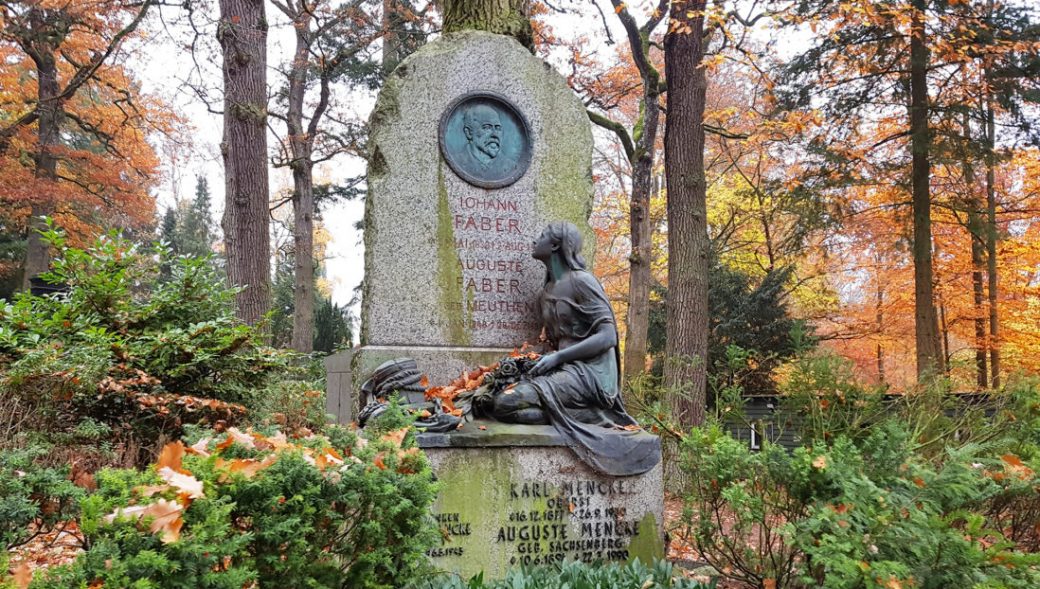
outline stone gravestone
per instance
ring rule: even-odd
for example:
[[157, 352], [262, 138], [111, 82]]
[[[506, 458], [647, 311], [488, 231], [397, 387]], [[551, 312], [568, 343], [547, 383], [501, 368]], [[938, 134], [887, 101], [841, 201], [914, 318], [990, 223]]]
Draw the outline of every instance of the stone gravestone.
[[[491, 364], [525, 342], [536, 342], [542, 329], [537, 298], [545, 282], [544, 266], [531, 257], [532, 243], [550, 221], [571, 221], [584, 235], [585, 259], [593, 259], [594, 242], [588, 222], [592, 201], [591, 167], [592, 135], [585, 109], [560, 75], [510, 37], [473, 30], [444, 35], [407, 58], [387, 80], [371, 119], [365, 241], [366, 261], [360, 348], [354, 356], [354, 389], [383, 361], [401, 357], [412, 357], [432, 384], [446, 384], [468, 368]], [[430, 459], [441, 487], [433, 513], [440, 525], [444, 542], [427, 553], [438, 567], [465, 575], [501, 576], [511, 566], [560, 562], [564, 560], [602, 561], [649, 560], [663, 556], [663, 496], [660, 463], [644, 474], [616, 478], [594, 471], [573, 452], [553, 426], [522, 426], [473, 422], [450, 434], [421, 433], [419, 443]], [[353, 414], [339, 405], [338, 415]]]
[[[361, 344], [354, 376], [366, 374], [388, 358], [413, 357], [432, 382], [448, 382], [466, 368], [491, 363], [522, 343], [537, 341], [540, 331], [535, 299], [544, 281], [544, 268], [530, 257], [531, 243], [550, 220], [573, 221], [585, 233], [587, 256], [591, 261], [594, 241], [587, 221], [592, 207], [591, 159], [593, 134], [584, 108], [562, 76], [510, 37], [475, 30], [445, 35], [408, 57], [387, 80], [370, 120], [368, 187], [365, 223], [365, 278], [362, 306]], [[465, 136], [465, 117], [491, 125], [495, 137]], [[498, 150], [490, 166], [480, 167], [482, 140]]]

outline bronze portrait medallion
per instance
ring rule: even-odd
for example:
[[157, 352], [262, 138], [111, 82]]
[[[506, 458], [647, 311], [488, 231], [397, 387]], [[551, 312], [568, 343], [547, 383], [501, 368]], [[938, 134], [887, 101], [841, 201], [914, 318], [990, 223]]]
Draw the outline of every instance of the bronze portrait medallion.
[[530, 162], [531, 148], [529, 127], [526, 120], [516, 107], [504, 97], [492, 92], [475, 92], [463, 96], [453, 102], [442, 116], [439, 129], [439, 143], [442, 154], [451, 169], [466, 182], [482, 188], [501, 188], [514, 183], [525, 173]]

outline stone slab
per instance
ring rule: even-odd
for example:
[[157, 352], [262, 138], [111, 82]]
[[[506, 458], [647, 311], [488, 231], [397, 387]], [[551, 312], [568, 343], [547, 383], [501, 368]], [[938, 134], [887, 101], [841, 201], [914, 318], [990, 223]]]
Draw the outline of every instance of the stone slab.
[[664, 557], [663, 524], [664, 501], [661, 464], [641, 476], [610, 477], [597, 474], [581, 462], [569, 448], [547, 442], [543, 445], [468, 447], [424, 447], [441, 487], [433, 511], [442, 531], [443, 543], [427, 552], [437, 568], [469, 577], [483, 570], [486, 578], [501, 578], [510, 567], [578, 560], [589, 562], [627, 561], [636, 558], [647, 562]]
[[354, 405], [356, 397], [353, 388], [353, 381], [352, 362], [355, 349], [340, 351], [325, 358], [324, 363], [326, 370], [326, 413], [332, 415], [335, 423], [345, 424], [350, 422], [354, 419], [355, 411]]
[[[538, 338], [541, 327], [536, 301], [544, 281], [544, 268], [530, 257], [531, 244], [549, 221], [566, 220], [575, 223], [585, 236], [586, 259], [591, 260], [595, 245], [588, 222], [593, 196], [591, 176], [592, 130], [584, 107], [561, 75], [510, 37], [477, 31], [465, 31], [442, 36], [406, 58], [386, 81], [370, 119], [368, 185], [366, 201], [365, 261], [361, 338], [364, 346], [487, 348], [511, 348]], [[437, 140], [441, 115], [460, 97], [473, 92], [492, 92], [513, 104], [529, 123], [532, 157], [526, 172], [512, 185], [496, 189], [479, 188], [458, 177], [443, 159]]]

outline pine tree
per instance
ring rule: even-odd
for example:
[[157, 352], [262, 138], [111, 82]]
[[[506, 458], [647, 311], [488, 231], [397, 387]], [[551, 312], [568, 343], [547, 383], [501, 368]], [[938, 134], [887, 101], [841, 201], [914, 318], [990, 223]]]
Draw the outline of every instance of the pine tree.
[[195, 197], [189, 206], [184, 211], [177, 230], [179, 236], [182, 249], [181, 253], [197, 256], [207, 255], [212, 253], [215, 240], [211, 212], [211, 198], [206, 178], [200, 175], [197, 180]]

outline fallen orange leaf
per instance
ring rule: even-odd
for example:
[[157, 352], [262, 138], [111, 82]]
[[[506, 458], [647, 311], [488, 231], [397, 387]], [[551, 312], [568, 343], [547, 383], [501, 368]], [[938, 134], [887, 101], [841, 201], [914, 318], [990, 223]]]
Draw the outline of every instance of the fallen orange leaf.
[[191, 474], [182, 469], [182, 460], [185, 453], [185, 447], [182, 442], [177, 441], [165, 445], [162, 450], [156, 464], [157, 469], [169, 468], [174, 471], [186, 474]]
[[395, 431], [389, 432], [381, 437], [382, 440], [391, 442], [395, 445], [399, 447], [401, 446], [408, 432], [408, 426]]
[[28, 588], [32, 580], [32, 571], [27, 562], [23, 562], [19, 566], [15, 568], [12, 577], [13, 585], [18, 589], [24, 589]]

